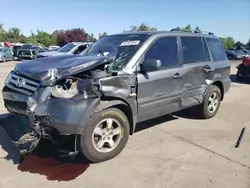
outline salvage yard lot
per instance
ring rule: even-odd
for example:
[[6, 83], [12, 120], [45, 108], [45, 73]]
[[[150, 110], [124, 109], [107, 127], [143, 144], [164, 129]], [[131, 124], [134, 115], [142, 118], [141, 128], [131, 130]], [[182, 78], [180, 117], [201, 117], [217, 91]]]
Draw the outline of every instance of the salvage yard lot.
[[[249, 98], [250, 92], [249, 84], [243, 83], [237, 83], [235, 79], [236, 67], [241, 61], [233, 61], [231, 71], [232, 85], [224, 100], [218, 113], [214, 118], [207, 120], [200, 120], [190, 116], [188, 111], [155, 119], [138, 125], [136, 132], [130, 139], [124, 151], [117, 157], [107, 162], [96, 164], [86, 164], [67, 160], [62, 162], [52, 158], [52, 149], [50, 153], [44, 146], [46, 143], [39, 147], [37, 154], [29, 156], [25, 156], [23, 161], [19, 163], [19, 155], [18, 151], [11, 143], [10, 138], [15, 139], [23, 132], [28, 125], [25, 120], [17, 116], [9, 116], [4, 107], [1, 96], [0, 104], [0, 188], [13, 188], [18, 186], [27, 188], [52, 187], [59, 187], [90, 188], [94, 187], [111, 188], [127, 188], [140, 187], [147, 188], [170, 187], [187, 188], [202, 187], [225, 188], [250, 188], [250, 115], [249, 110], [250, 102]], [[14, 66], [15, 62], [0, 63], [0, 87], [2, 88], [6, 77], [9, 72]], [[241, 144], [239, 148], [233, 148], [243, 127], [247, 128]]]

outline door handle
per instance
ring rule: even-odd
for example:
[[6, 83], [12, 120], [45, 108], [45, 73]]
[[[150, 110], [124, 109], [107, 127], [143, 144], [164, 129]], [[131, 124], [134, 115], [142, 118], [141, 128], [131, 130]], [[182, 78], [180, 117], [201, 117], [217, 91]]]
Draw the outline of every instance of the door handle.
[[173, 75], [174, 80], [175, 79], [180, 78], [183, 76], [177, 72]]
[[216, 69], [210, 67], [209, 65], [205, 65], [203, 68], [204, 71], [207, 72], [212, 72]]

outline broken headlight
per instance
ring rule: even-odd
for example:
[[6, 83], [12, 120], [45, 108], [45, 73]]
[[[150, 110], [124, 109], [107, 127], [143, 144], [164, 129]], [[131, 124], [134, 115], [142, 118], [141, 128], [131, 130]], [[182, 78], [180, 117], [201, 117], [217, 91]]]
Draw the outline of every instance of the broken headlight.
[[52, 96], [58, 98], [71, 98], [77, 95], [79, 95], [83, 97], [85, 99], [97, 97], [99, 97], [101, 96], [101, 92], [99, 91], [98, 84], [94, 83], [94, 81], [90, 79], [82, 80], [77, 80], [69, 79], [63, 84], [57, 84], [52, 91]]

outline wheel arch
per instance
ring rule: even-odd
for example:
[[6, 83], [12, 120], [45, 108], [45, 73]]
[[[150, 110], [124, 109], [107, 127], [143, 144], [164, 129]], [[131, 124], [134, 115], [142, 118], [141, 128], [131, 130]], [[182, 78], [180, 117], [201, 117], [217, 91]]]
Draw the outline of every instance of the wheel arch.
[[104, 110], [109, 108], [113, 108], [113, 107], [117, 108], [123, 112], [126, 116], [129, 122], [130, 134], [131, 135], [133, 134], [135, 127], [135, 123], [136, 121], [134, 115], [133, 117], [133, 113], [132, 109], [129, 104], [125, 101], [119, 98], [111, 97], [113, 98], [105, 98], [101, 100], [99, 105], [95, 108], [94, 113], [96, 113]]
[[211, 84], [216, 86], [220, 89], [221, 95], [221, 101], [223, 101], [224, 97], [224, 86], [222, 82], [223, 81], [219, 81], [219, 80], [214, 82]]

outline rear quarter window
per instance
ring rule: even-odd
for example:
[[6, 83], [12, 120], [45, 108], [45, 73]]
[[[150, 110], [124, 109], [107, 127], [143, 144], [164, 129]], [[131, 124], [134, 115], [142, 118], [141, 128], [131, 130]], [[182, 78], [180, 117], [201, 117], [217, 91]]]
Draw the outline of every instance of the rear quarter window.
[[222, 44], [219, 39], [213, 38], [206, 38], [207, 43], [212, 55], [213, 59], [213, 61], [220, 61], [227, 60], [227, 56], [224, 48], [222, 45]]
[[204, 42], [203, 38], [199, 37], [193, 37], [187, 36], [189, 37], [183, 36], [182, 35], [181, 39], [183, 55], [183, 64], [197, 63], [202, 62], [210, 61], [209, 57], [209, 53], [208, 50], [204, 44]]

